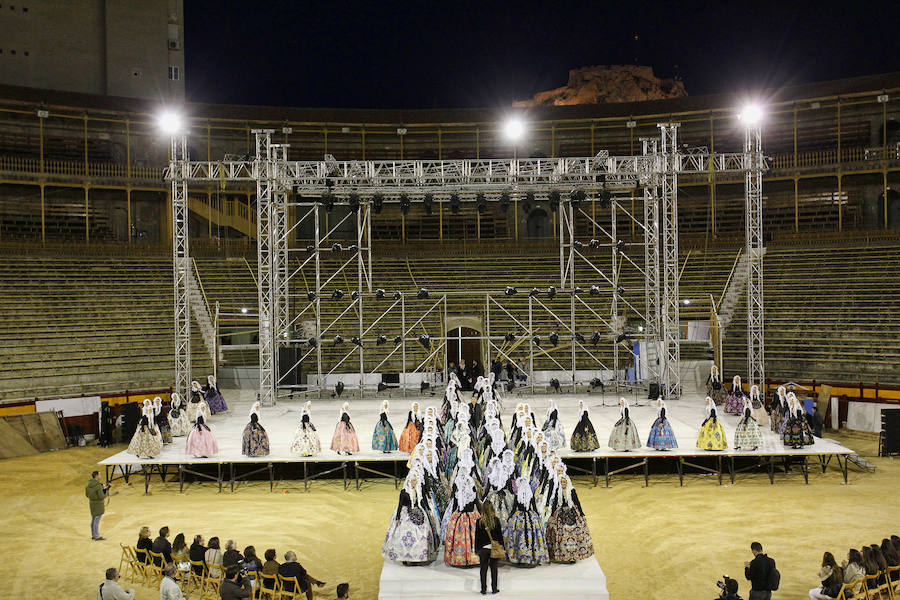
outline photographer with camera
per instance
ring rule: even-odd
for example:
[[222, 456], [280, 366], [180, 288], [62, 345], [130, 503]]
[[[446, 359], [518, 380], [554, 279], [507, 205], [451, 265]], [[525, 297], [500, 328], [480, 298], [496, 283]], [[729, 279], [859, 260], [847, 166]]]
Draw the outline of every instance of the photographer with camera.
[[220, 596], [221, 600], [237, 600], [251, 597], [252, 593], [252, 587], [245, 571], [237, 565], [230, 565], [225, 572], [225, 577], [220, 586]]
[[105, 499], [108, 497], [111, 484], [103, 485], [99, 479], [99, 471], [94, 470], [91, 475], [91, 478], [86, 485], [85, 490], [85, 494], [89, 501], [91, 516], [91, 535], [93, 540], [101, 541], [106, 539], [100, 535], [99, 528], [100, 520], [105, 511]]
[[718, 581], [717, 585], [722, 591], [717, 600], [744, 600], [738, 594], [738, 582], [735, 580], [730, 578], [725, 574], [722, 581]]

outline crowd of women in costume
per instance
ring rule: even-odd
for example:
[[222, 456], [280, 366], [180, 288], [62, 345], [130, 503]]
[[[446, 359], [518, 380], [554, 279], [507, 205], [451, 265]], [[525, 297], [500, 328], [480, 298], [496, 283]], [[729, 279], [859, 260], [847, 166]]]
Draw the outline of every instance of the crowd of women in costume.
[[[501, 526], [502, 542], [508, 562], [532, 566], [553, 562], [572, 562], [593, 556], [593, 544], [578, 498], [558, 451], [567, 443], [555, 403], [551, 401], [542, 427], [538, 427], [534, 412], [528, 404], [519, 404], [508, 425], [500, 421], [502, 402], [495, 389], [493, 378], [480, 377], [471, 400], [459, 396], [459, 381], [451, 377], [440, 410], [430, 405], [421, 415], [419, 403], [413, 403], [398, 448], [410, 452], [409, 471], [399, 496], [398, 508], [391, 514], [382, 550], [384, 557], [407, 565], [426, 564], [435, 560], [443, 547], [443, 560], [448, 565], [462, 567], [480, 564], [475, 541], [476, 524], [483, 510], [497, 516]], [[588, 419], [580, 434], [597, 440]]]

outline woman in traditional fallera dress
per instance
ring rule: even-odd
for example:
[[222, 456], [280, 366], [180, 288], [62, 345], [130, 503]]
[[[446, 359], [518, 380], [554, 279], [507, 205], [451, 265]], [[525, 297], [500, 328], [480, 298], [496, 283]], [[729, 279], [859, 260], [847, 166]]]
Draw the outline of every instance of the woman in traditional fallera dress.
[[153, 401], [153, 417], [155, 426], [161, 437], [164, 444], [172, 443], [173, 437], [166, 414], [164, 413], [162, 400], [160, 396], [156, 396]]
[[268, 435], [264, 428], [259, 422], [261, 403], [257, 401], [252, 406], [249, 417], [249, 422], [243, 431], [242, 440], [242, 454], [246, 456], [256, 457], [261, 456], [267, 456], [270, 451], [270, 447]]
[[216, 439], [210, 428], [205, 424], [203, 415], [198, 415], [197, 419], [187, 439], [186, 448], [186, 453], [195, 457], [210, 457], [218, 454], [218, 448]]
[[743, 407], [744, 394], [741, 385], [741, 379], [739, 375], [734, 375], [732, 389], [728, 395], [723, 409], [726, 414], [732, 414], [737, 415], [741, 414]]
[[566, 438], [565, 431], [559, 419], [559, 413], [555, 400], [550, 399], [546, 419], [543, 425], [542, 430], [549, 445], [553, 450], [557, 450], [566, 446]]
[[651, 428], [647, 443], [647, 447], [659, 450], [664, 450], [673, 449], [678, 447], [674, 432], [667, 418], [667, 411], [666, 404], [660, 396], [657, 401], [657, 418], [654, 422]]
[[753, 409], [751, 401], [745, 398], [743, 414], [736, 428], [734, 436], [734, 448], [737, 450], [754, 451], [762, 445], [762, 436], [756, 420], [753, 415]]
[[559, 480], [560, 492], [552, 514], [547, 524], [547, 530], [546, 537], [550, 562], [571, 563], [593, 556], [594, 552], [593, 543], [580, 502], [568, 476], [563, 474]]
[[400, 437], [398, 447], [401, 452], [411, 453], [419, 441], [420, 433], [419, 426], [421, 419], [419, 412], [419, 402], [412, 402], [410, 412], [409, 410], [407, 423], [402, 432]]
[[717, 409], [713, 400], [709, 396], [706, 399], [706, 418], [701, 426], [698, 437], [697, 443], [697, 447], [704, 450], [717, 451], [727, 449], [727, 440], [724, 429], [719, 421], [717, 414]]
[[706, 384], [708, 395], [713, 399], [717, 406], [725, 402], [726, 396], [726, 392], [721, 380], [721, 376], [718, 368], [716, 365], [712, 365]]
[[191, 386], [191, 398], [188, 403], [187, 410], [188, 419], [192, 424], [196, 422], [198, 415], [202, 415], [204, 420], [208, 420], [210, 416], [210, 409], [207, 402], [204, 398], [203, 391], [198, 381], [192, 381]]
[[218, 388], [216, 379], [213, 375], [209, 375], [207, 379], [207, 383], [204, 387], [204, 394], [210, 410], [212, 414], [216, 414], [227, 411], [227, 405], [223, 397]]
[[760, 393], [759, 385], [754, 384], [750, 389], [750, 399], [753, 416], [759, 426], [762, 427], [769, 424], [769, 417]]
[[162, 448], [162, 439], [159, 433], [154, 426], [151, 420], [152, 416], [152, 405], [149, 412], [145, 410], [142, 416], [138, 427], [128, 446], [127, 452], [140, 458], [155, 458], [160, 455]]
[[532, 490], [528, 480], [522, 476], [515, 481], [516, 495], [513, 511], [503, 529], [504, 543], [508, 560], [513, 563], [528, 565], [538, 565], [549, 560], [546, 543], [545, 532], [535, 508]]
[[340, 419], [336, 425], [331, 444], [331, 449], [339, 454], [344, 452], [348, 455], [359, 452], [359, 445], [355, 430], [350, 420], [349, 412], [349, 403], [344, 401], [340, 414]]
[[578, 452], [590, 452], [599, 448], [599, 442], [593, 425], [589, 417], [589, 411], [583, 400], [579, 400], [579, 420], [574, 429], [571, 438], [571, 450]]
[[629, 407], [626, 398], [620, 398], [620, 418], [615, 425], [610, 435], [608, 444], [609, 448], [618, 451], [627, 451], [641, 448], [641, 442], [635, 425], [629, 414]]
[[783, 436], [783, 442], [785, 446], [789, 446], [795, 449], [799, 449], [806, 445], [814, 444], [814, 437], [805, 416], [805, 412], [803, 406], [796, 397], [795, 393], [791, 392], [787, 395], [789, 406], [789, 412], [785, 424]]
[[389, 404], [388, 400], [384, 400], [382, 404], [382, 408], [379, 419], [374, 428], [372, 440], [372, 449], [379, 452], [388, 453], [398, 449], [398, 444], [396, 436], [392, 427], [388, 419], [388, 414]]
[[437, 548], [422, 496], [421, 481], [414, 470], [410, 475], [400, 493], [397, 509], [392, 515], [386, 534], [381, 554], [387, 559], [401, 562], [406, 566], [426, 564], [435, 560]]
[[475, 483], [469, 474], [462, 472], [457, 475], [451, 490], [452, 496], [445, 515], [444, 538], [444, 560], [447, 565], [460, 567], [477, 566], [479, 562], [475, 546], [475, 526], [480, 514], [475, 506], [476, 498]]
[[182, 400], [177, 392], [171, 393], [171, 407], [167, 417], [171, 433], [175, 437], [180, 437], [188, 435], [191, 428], [191, 424], [188, 418], [187, 412], [184, 408]]
[[321, 450], [321, 442], [315, 427], [311, 422], [310, 418], [311, 402], [308, 400], [301, 414], [301, 420], [294, 434], [290, 450], [291, 454], [297, 456], [310, 456], [317, 455]]

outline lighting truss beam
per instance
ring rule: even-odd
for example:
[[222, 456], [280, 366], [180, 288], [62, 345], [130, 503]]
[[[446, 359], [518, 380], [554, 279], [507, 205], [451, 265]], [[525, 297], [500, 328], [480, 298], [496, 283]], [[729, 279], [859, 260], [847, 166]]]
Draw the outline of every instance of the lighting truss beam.
[[763, 258], [765, 251], [762, 233], [762, 171], [764, 167], [764, 160], [761, 148], [761, 131], [759, 125], [746, 127], [744, 145], [745, 167], [745, 204], [746, 252], [748, 259], [747, 308], [748, 350], [748, 385], [759, 385], [762, 390], [765, 382], [764, 323], [763, 296]]
[[665, 394], [667, 398], [676, 399], [681, 396], [680, 367], [680, 342], [678, 232], [677, 201], [678, 174], [680, 169], [680, 157], [677, 144], [677, 131], [679, 124], [660, 124], [661, 138], [660, 152], [657, 156], [661, 164], [659, 169], [661, 185], [659, 200], [662, 219], [662, 250], [663, 288], [661, 300], [661, 324], [663, 344], [663, 381], [665, 385]]
[[173, 229], [174, 316], [175, 342], [175, 389], [183, 399], [187, 399], [188, 383], [191, 373], [190, 318], [189, 288], [191, 261], [189, 251], [189, 242], [186, 175], [188, 170], [186, 135], [171, 137], [170, 160], [172, 217]]

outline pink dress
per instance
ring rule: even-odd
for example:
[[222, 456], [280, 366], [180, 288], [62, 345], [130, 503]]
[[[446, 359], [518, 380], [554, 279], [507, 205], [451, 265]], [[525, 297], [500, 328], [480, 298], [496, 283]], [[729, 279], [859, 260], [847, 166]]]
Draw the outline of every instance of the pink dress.
[[341, 418], [336, 427], [333, 436], [331, 444], [331, 448], [334, 452], [352, 454], [359, 452], [359, 446], [357, 436], [354, 428], [347, 413], [343, 412]]
[[218, 454], [218, 448], [216, 438], [209, 428], [204, 424], [200, 416], [197, 423], [192, 428], [187, 440], [186, 452], [195, 457], [209, 457]]

